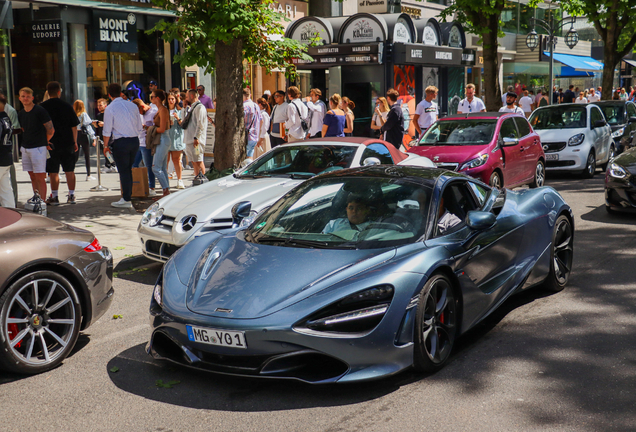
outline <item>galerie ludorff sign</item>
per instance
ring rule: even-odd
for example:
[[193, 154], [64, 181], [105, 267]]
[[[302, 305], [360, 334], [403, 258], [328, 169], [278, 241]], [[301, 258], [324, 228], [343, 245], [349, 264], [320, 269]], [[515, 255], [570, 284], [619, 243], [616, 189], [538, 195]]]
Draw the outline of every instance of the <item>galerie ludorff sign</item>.
[[137, 16], [133, 13], [124, 13], [100, 11], [93, 11], [93, 25], [91, 26], [92, 46], [94, 51], [104, 51], [130, 53], [136, 53], [138, 50], [137, 37]]
[[54, 42], [62, 40], [62, 24], [61, 20], [57, 19], [58, 20], [52, 20], [34, 21], [31, 25], [32, 40], [40, 42]]

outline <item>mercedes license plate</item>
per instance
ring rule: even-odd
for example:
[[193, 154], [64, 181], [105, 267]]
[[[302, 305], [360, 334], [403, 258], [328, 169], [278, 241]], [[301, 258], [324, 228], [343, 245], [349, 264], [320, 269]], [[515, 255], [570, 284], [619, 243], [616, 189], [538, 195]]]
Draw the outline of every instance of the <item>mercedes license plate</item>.
[[196, 327], [189, 325], [186, 326], [189, 340], [195, 342], [227, 347], [245, 349], [247, 348], [244, 332], [238, 331], [232, 331], [215, 329]]
[[549, 154], [545, 154], [546, 158], [546, 160], [559, 160], [559, 154], [553, 154], [547, 153]]

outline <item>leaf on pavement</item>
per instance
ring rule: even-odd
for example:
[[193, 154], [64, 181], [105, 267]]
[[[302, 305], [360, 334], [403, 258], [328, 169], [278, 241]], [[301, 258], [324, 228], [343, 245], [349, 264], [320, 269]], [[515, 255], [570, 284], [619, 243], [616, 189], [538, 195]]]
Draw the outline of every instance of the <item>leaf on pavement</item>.
[[119, 314], [115, 314], [114, 316], [113, 314], [113, 319], [123, 319], [123, 316]]
[[126, 248], [122, 246], [118, 246], [113, 248], [115, 249], [113, 250], [122, 250]]
[[156, 386], [160, 388], [168, 388], [168, 389], [172, 388], [172, 386], [179, 384], [180, 384], [180, 381], [175, 381], [177, 380], [166, 382], [168, 383], [164, 383], [163, 380], [160, 379], [156, 381]]
[[115, 366], [111, 368], [110, 371], [110, 372], [115, 373], [119, 371], [119, 368], [116, 366]]

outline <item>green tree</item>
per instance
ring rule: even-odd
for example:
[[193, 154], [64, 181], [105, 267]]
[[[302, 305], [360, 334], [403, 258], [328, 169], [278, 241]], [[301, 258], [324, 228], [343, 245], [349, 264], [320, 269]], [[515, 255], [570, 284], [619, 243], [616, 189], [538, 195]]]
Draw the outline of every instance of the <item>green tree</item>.
[[269, 7], [274, 0], [153, 0], [154, 4], [168, 10], [175, 10], [176, 18], [173, 22], [161, 21], [151, 31], [163, 32], [162, 38], [167, 41], [178, 40], [183, 45], [183, 53], [175, 56], [174, 60], [184, 67], [195, 65], [205, 68], [207, 73], [216, 72], [216, 115], [215, 168], [221, 171], [238, 165], [245, 156], [246, 143], [242, 96], [243, 82], [243, 59], [252, 59], [269, 71], [276, 67], [286, 67], [288, 76], [293, 77], [296, 71], [291, 58], [312, 59], [304, 53], [305, 49], [300, 43], [283, 37], [284, 29], [280, 21], [285, 17]]
[[499, 77], [499, 62], [497, 53], [498, 47], [498, 37], [503, 36], [501, 28], [501, 15], [505, 5], [505, 0], [456, 0], [439, 14], [445, 22], [453, 18], [461, 23], [467, 32], [480, 36], [483, 49], [483, 59], [485, 100], [487, 111], [498, 111], [501, 105], [501, 93]]
[[636, 22], [630, 15], [636, 8], [636, 0], [580, 0], [581, 12], [592, 23], [604, 42], [602, 92], [602, 99], [611, 99], [611, 90], [613, 85], [614, 71], [621, 59], [631, 52], [636, 44]]

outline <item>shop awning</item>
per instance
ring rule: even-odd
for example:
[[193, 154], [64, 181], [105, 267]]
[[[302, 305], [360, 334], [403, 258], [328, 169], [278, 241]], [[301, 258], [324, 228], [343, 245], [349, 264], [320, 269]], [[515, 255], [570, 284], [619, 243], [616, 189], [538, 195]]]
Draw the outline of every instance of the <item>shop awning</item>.
[[[596, 60], [590, 57], [570, 55], [566, 54], [554, 53], [554, 59], [565, 65], [570, 67], [577, 71], [592, 72], [603, 71], [603, 63]], [[544, 52], [545, 56], [549, 57], [549, 52]]]
[[624, 59], [622, 59], [624, 62], [632, 66], [632, 67], [636, 67], [636, 60]]
[[175, 12], [151, 7], [144, 7], [129, 5], [125, 5], [88, 0], [37, 0], [37, 3], [45, 3], [57, 6], [68, 6], [83, 7], [95, 9], [142, 14], [170, 17], [175, 17]]

